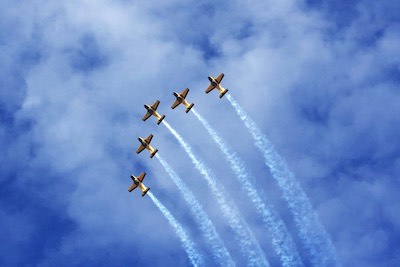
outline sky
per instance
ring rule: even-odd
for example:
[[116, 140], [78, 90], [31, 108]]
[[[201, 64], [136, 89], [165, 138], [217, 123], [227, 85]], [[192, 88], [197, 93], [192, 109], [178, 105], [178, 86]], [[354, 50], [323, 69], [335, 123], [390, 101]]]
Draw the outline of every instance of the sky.
[[297, 226], [279, 187], [245, 127], [226, 98], [219, 99], [217, 92], [203, 93], [209, 84], [207, 77], [224, 73], [223, 85], [260, 128], [282, 158], [308, 197], [318, 219], [332, 242], [339, 264], [343, 266], [398, 266], [400, 262], [400, 184], [398, 178], [400, 171], [400, 28], [399, 1], [286, 0], [278, 1], [177, 1], [83, 0], [79, 1], [3, 0], [0, 4], [0, 196], [0, 266], [189, 266], [190, 262], [180, 240], [167, 220], [147, 196], [142, 198], [138, 190], [128, 193], [132, 174], [147, 173], [144, 183], [182, 225], [204, 256], [207, 266], [218, 266], [184, 199], [156, 157], [151, 160], [146, 152], [136, 155], [137, 137], [152, 133], [154, 146], [191, 190], [211, 220], [237, 266], [246, 265], [246, 260], [218, 206], [214, 196], [186, 153], [164, 125], [157, 125], [155, 119], [141, 120], [145, 112], [143, 104], [160, 100], [159, 110], [214, 173], [258, 242], [271, 266], [280, 266], [280, 260], [271, 243], [271, 237], [218, 147], [193, 114], [186, 114], [181, 106], [171, 111], [170, 106], [174, 100], [172, 92], [190, 88], [187, 99], [243, 160], [264, 200], [280, 216], [294, 241], [304, 266], [312, 266], [312, 258], [300, 239]]

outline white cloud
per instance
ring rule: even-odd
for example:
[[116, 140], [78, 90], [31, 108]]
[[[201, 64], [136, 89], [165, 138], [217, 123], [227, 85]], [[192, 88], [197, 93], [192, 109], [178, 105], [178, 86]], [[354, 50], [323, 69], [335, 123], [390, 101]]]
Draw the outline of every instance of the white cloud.
[[[168, 107], [173, 102], [172, 92], [190, 87], [188, 98], [195, 106], [243, 157], [247, 158], [249, 166], [261, 170], [262, 159], [258, 159], [249, 137], [224, 99], [219, 100], [215, 94], [204, 95], [207, 75], [225, 72], [224, 83], [239, 102], [263, 128], [306, 189], [328, 231], [332, 236], [344, 264], [364, 264], [367, 251], [378, 263], [380, 254], [387, 254], [388, 234], [376, 216], [375, 203], [386, 203], [382, 207], [386, 223], [397, 223], [394, 203], [390, 204], [383, 191], [396, 198], [390, 176], [398, 174], [392, 158], [397, 156], [398, 100], [399, 62], [399, 28], [378, 15], [379, 21], [372, 15], [385, 7], [372, 8], [359, 3], [359, 15], [348, 28], [336, 30], [335, 23], [316, 10], [310, 10], [304, 3], [287, 1], [212, 3], [182, 3], [175, 1], [132, 3], [128, 1], [105, 1], [47, 2], [43, 1], [15, 3], [3, 11], [8, 24], [18, 28], [4, 46], [7, 56], [0, 69], [22, 72], [24, 84], [7, 79], [9, 85], [25, 89], [13, 91], [1, 89], [2, 107], [23, 105], [16, 115], [17, 120], [29, 119], [34, 121], [32, 130], [26, 135], [36, 146], [36, 158], [30, 160], [30, 165], [48, 165], [57, 176], [59, 187], [73, 185], [72, 193], [58, 196], [68, 207], [60, 209], [79, 225], [78, 233], [66, 237], [58, 252], [54, 251], [44, 257], [56, 258], [76, 251], [70, 246], [76, 242], [95, 243], [102, 247], [124, 241], [134, 249], [137, 241], [144, 247], [142, 253], [167, 256], [168, 252], [152, 252], [152, 243], [160, 242], [159, 248], [184, 256], [178, 242], [168, 242], [174, 234], [150, 201], [127, 193], [130, 172], [148, 171], [154, 175], [146, 178], [146, 184], [159, 194], [176, 216], [184, 220], [187, 209], [158, 162], [148, 159], [148, 155], [134, 155], [138, 136], [155, 133], [154, 144], [190, 185], [222, 231], [225, 227], [219, 218], [217, 207], [186, 156], [164, 128], [149, 120], [144, 124], [140, 119], [144, 112], [143, 104], [161, 99], [160, 110], [167, 115], [167, 120], [185, 136], [213, 168], [231, 194], [241, 200], [239, 185], [234, 182], [218, 151], [210, 152], [215, 148], [206, 133], [191, 115], [178, 108], [173, 111]], [[82, 48], [82, 37], [90, 35], [99, 52], [107, 58], [106, 63], [88, 72], [80, 72], [71, 65], [71, 56]], [[25, 45], [38, 42], [41, 57], [31, 67], [21, 71], [16, 63]], [[379, 249], [360, 250], [349, 256], [346, 251], [359, 239], [366, 249], [375, 238]], [[384, 179], [375, 195], [364, 183]], [[362, 232], [358, 223], [367, 219], [375, 223], [372, 228]], [[272, 183], [268, 173], [257, 173], [260, 184]], [[16, 145], [8, 151], [27, 151], [26, 145]], [[364, 212], [353, 213], [365, 205], [364, 198], [372, 198]], [[376, 40], [366, 46], [362, 41], [367, 37]], [[280, 200], [274, 197], [270, 200], [280, 208]], [[251, 219], [255, 216], [251, 211], [242, 211]], [[54, 178], [43, 176], [39, 184]], [[370, 32], [381, 29], [378, 38]]]

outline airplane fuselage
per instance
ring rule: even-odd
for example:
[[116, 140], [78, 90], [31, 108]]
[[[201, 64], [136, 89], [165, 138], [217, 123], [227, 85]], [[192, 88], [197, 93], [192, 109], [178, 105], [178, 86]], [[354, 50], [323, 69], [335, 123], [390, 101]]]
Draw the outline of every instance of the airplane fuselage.
[[142, 192], [146, 190], [147, 188], [142, 184], [144, 183], [140, 182], [135, 176], [134, 183], [134, 184], [138, 186], [142, 191]]
[[138, 186], [139, 186], [139, 187], [142, 191], [142, 192], [146, 191], [147, 188], [143, 185], [144, 184], [140, 182]]
[[151, 115], [155, 116], [157, 119], [161, 119], [161, 115], [155, 110], [151, 107], [147, 105], [144, 105], [144, 106], [150, 114]]
[[152, 153], [155, 151], [154, 148], [143, 139], [139, 137], [140, 138], [138, 138], [140, 142], [145, 148], [146, 149], [150, 151]]
[[176, 97], [178, 102], [179, 102], [186, 106], [187, 108], [191, 105], [185, 100], [187, 99], [185, 99], [179, 94], [175, 92], [174, 91], [174, 96]]
[[148, 192], [150, 188], [148, 188], [141, 182], [137, 179], [138, 178], [132, 175], [131, 176], [131, 177], [133, 181], [133, 183], [141, 189], [142, 193], [142, 198], [147, 192], [147, 190]]
[[215, 79], [215, 78], [209, 76], [208, 78], [212, 85], [221, 93], [223, 93], [226, 89], [221, 86], [220, 83], [218, 83]]

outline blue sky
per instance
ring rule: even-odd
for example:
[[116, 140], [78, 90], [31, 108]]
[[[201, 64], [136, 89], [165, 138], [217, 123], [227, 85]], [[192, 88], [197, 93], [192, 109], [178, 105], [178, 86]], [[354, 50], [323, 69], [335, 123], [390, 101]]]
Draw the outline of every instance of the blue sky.
[[272, 266], [279, 266], [279, 259], [272, 248], [270, 236], [213, 141], [192, 114], [185, 114], [181, 107], [171, 111], [172, 92], [190, 88], [188, 99], [241, 157], [256, 179], [257, 188], [263, 192], [265, 199], [283, 219], [305, 264], [310, 265], [310, 256], [301, 243], [296, 225], [279, 188], [245, 128], [226, 99], [219, 99], [214, 91], [206, 96], [207, 76], [225, 72], [224, 86], [257, 123], [284, 159], [309, 198], [321, 223], [329, 234], [342, 266], [396, 266], [400, 264], [400, 221], [399, 210], [400, 138], [400, 28], [399, 1], [226, 1], [102, 1], [6, 1], [0, 3], [0, 202], [0, 266], [187, 266], [189, 261], [181, 243], [164, 217], [148, 198], [141, 198], [138, 192], [128, 193], [129, 175], [147, 171], [145, 183], [182, 224], [204, 253], [209, 266], [215, 264], [185, 202], [158, 161], [145, 154], [136, 155], [137, 137], [154, 133], [153, 142], [161, 154], [188, 185], [205, 209], [238, 266], [244, 265], [244, 259], [210, 191], [178, 143], [163, 125], [157, 126], [153, 118], [142, 123], [143, 104], [161, 100], [160, 111], [171, 125], [186, 139], [214, 172], [239, 209], [260, 244]]

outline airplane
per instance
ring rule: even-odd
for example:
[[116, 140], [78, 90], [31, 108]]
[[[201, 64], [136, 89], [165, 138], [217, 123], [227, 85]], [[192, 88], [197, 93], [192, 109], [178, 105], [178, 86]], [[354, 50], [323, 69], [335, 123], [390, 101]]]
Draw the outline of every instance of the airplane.
[[158, 149], [154, 149], [150, 144], [151, 140], [152, 140], [153, 136], [151, 133], [146, 139], [144, 139], [140, 137], [138, 139], [140, 142], [141, 143], [136, 152], [138, 154], [142, 152], [145, 149], [149, 150], [150, 154], [150, 158], [154, 157], [154, 156], [158, 151]]
[[193, 106], [195, 104], [189, 104], [185, 99], [189, 91], [189, 89], [187, 88], [180, 94], [179, 94], [175, 92], [173, 93], [174, 95], [177, 99], [172, 105], [171, 108], [174, 109], [180, 104], [182, 103], [186, 108], [186, 113], [188, 113]]
[[219, 90], [220, 96], [218, 97], [222, 98], [228, 91], [228, 89], [223, 88], [220, 84], [224, 76], [224, 74], [222, 73], [216, 78], [215, 78], [208, 76], [208, 78], [211, 84], [209, 86], [206, 90], [205, 92], [208, 94], [210, 92], [214, 89], [217, 88], [218, 92]]
[[141, 182], [143, 181], [146, 174], [147, 173], [143, 172], [137, 177], [133, 175], [131, 175], [131, 179], [133, 180], [133, 184], [128, 188], [128, 191], [131, 192], [138, 187], [141, 189], [142, 193], [142, 197], [146, 195], [146, 193], [151, 189], [147, 187]]
[[156, 111], [160, 102], [158, 99], [152, 106], [148, 106], [146, 103], [144, 106], [146, 108], [147, 112], [142, 119], [144, 121], [145, 121], [152, 115], [156, 117], [158, 119], [157, 124], [159, 125], [165, 117], [165, 115], [160, 116], [160, 114]]

